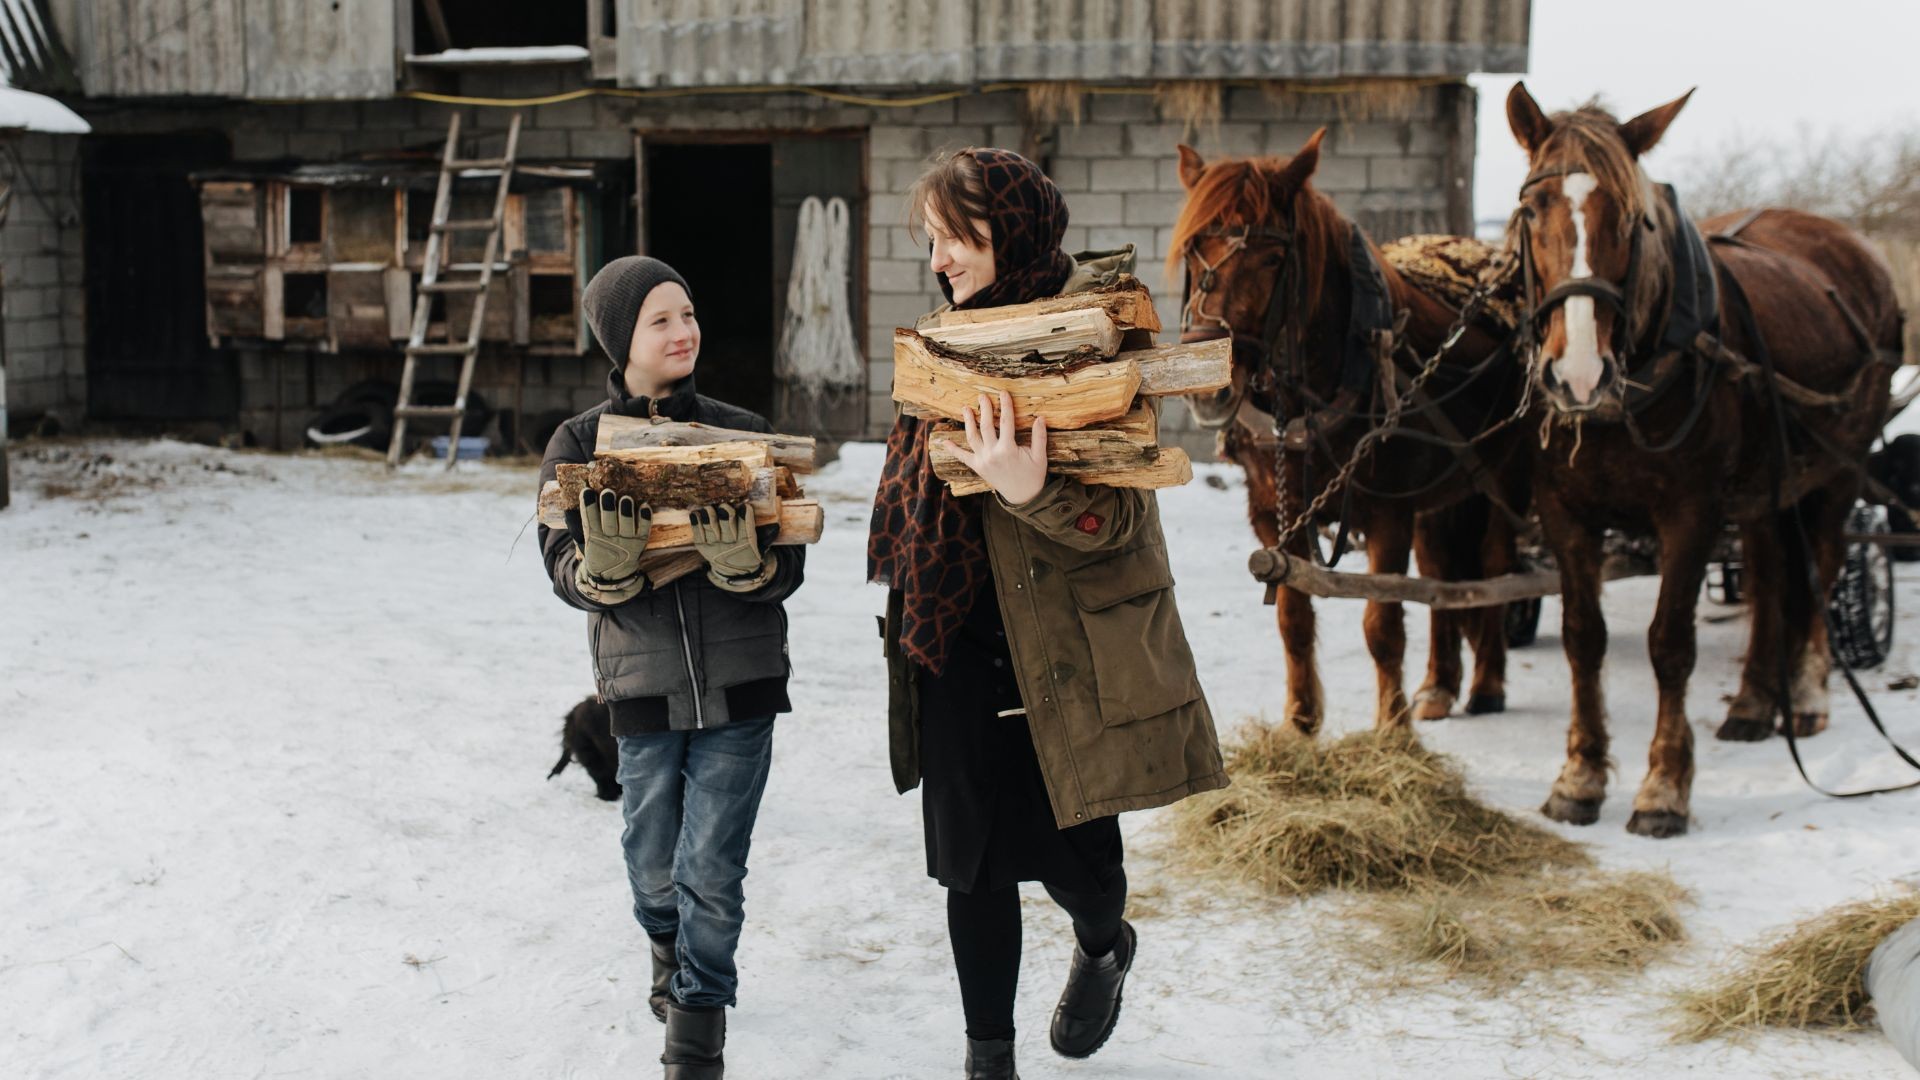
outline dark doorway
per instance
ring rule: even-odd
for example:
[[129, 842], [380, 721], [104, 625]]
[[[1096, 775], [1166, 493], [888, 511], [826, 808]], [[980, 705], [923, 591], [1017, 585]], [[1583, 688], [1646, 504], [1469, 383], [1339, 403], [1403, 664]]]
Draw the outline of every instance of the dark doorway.
[[82, 203], [84, 215], [89, 416], [100, 419], [165, 421], [232, 418], [238, 409], [237, 365], [230, 351], [213, 349], [208, 340], [201, 210], [189, 173], [229, 163], [232, 154], [226, 137], [216, 133], [177, 133], [158, 136], [89, 137], [82, 142]]
[[659, 144], [649, 140], [645, 147], [646, 251], [676, 268], [690, 284], [703, 334], [697, 376], [702, 393], [770, 417], [773, 404], [773, 358], [776, 341], [773, 252], [773, 156], [771, 144]]

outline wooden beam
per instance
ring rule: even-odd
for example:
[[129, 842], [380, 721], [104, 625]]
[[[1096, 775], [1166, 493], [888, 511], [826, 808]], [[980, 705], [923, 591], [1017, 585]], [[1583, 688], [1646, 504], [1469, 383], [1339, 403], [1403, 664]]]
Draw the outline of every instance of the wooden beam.
[[[1476, 581], [1449, 581], [1396, 574], [1351, 573], [1329, 569], [1275, 548], [1260, 548], [1249, 557], [1249, 570], [1257, 580], [1319, 598], [1345, 598], [1397, 603], [1417, 602], [1439, 610], [1485, 607], [1560, 593], [1560, 574], [1550, 571], [1512, 574]], [[1602, 581], [1646, 575], [1648, 571], [1643, 561], [1617, 555], [1608, 557], [1602, 568]]]
[[1122, 330], [1136, 329], [1158, 332], [1162, 327], [1150, 293], [1142, 282], [1130, 276], [1123, 276], [1116, 285], [1106, 289], [1078, 292], [1028, 303], [992, 308], [943, 311], [921, 320], [921, 328], [954, 326], [1095, 308], [1106, 311], [1114, 323]]
[[654, 447], [681, 446], [699, 446], [730, 442], [749, 442], [763, 444], [770, 448], [775, 463], [802, 474], [814, 472], [815, 440], [810, 437], [733, 430], [701, 424], [609, 415], [600, 417], [595, 454]]
[[1059, 359], [1090, 346], [1102, 357], [1112, 357], [1120, 348], [1123, 333], [1104, 310], [1095, 308], [941, 327], [931, 327], [920, 331], [923, 337], [954, 349], [974, 354], [1009, 357], [1023, 357], [1036, 352], [1049, 359]]
[[986, 374], [939, 352], [914, 330], [895, 329], [893, 400], [903, 403], [911, 415], [962, 419], [964, 409], [976, 406], [982, 393], [995, 401], [1003, 389], [1012, 395], [1016, 425], [1027, 428], [1035, 415], [1044, 416], [1050, 428], [1074, 429], [1121, 417], [1129, 413], [1141, 379], [1138, 364], [1130, 360], [1098, 362], [1063, 374], [1002, 375]]
[[[1156, 489], [1180, 486], [1192, 481], [1191, 461], [1183, 450], [1169, 447], [1159, 449], [1150, 460], [1129, 464], [1118, 464], [1102, 462], [1069, 463], [1056, 467], [1050, 461], [1048, 471], [1092, 485], [1142, 489]], [[992, 489], [989, 484], [962, 465], [963, 477], [948, 480], [950, 490], [957, 495], [981, 494]]]
[[1139, 364], [1141, 373], [1140, 394], [1152, 396], [1163, 396], [1208, 393], [1227, 387], [1232, 382], [1232, 341], [1226, 337], [1197, 342], [1163, 345], [1141, 350], [1121, 352], [1115, 360], [1132, 360]]

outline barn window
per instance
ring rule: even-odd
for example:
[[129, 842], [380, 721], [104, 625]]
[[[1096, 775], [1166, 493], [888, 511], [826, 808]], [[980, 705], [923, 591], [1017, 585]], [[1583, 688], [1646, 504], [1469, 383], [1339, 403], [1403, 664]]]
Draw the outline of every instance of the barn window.
[[324, 212], [323, 193], [319, 188], [303, 187], [290, 187], [288, 191], [288, 205], [287, 216], [289, 245], [319, 245], [324, 237]]
[[[454, 49], [566, 45], [586, 46], [588, 33], [588, 5], [576, 0], [566, 2], [529, 3], [525, 0], [414, 0], [414, 52], [424, 55]], [[606, 0], [606, 8], [613, 8], [614, 0]]]
[[325, 320], [328, 315], [328, 294], [326, 273], [297, 273], [289, 272], [284, 275], [283, 298], [283, 315], [289, 319], [314, 319]]

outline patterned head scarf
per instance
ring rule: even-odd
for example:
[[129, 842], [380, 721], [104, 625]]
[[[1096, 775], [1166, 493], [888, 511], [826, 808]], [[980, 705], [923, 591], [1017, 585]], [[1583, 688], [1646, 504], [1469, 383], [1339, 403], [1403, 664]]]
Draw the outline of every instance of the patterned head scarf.
[[[876, 499], [869, 540], [869, 579], [905, 593], [900, 645], [908, 657], [936, 672], [943, 669], [949, 645], [991, 575], [979, 500], [990, 496], [954, 496], [934, 474], [928, 454], [932, 423], [904, 415], [898, 417], [887, 441], [887, 455]], [[1010, 150], [973, 150], [990, 207], [989, 223], [996, 273], [994, 282], [954, 307], [969, 310], [1020, 303], [1057, 295], [1073, 270], [1073, 261], [1060, 247], [1068, 221], [1068, 209], [1057, 187], [1035, 164]], [[944, 274], [937, 275], [941, 290], [951, 301], [952, 293]]]

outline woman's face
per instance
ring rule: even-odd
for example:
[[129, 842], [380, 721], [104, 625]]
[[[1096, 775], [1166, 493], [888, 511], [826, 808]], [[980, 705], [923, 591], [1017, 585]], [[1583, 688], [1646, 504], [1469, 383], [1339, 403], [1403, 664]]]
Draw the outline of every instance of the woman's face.
[[[954, 303], [961, 303], [992, 284], [997, 277], [992, 248], [977, 244], [971, 231], [957, 232], [940, 219], [929, 206], [922, 217], [931, 243], [930, 266], [933, 272], [946, 275]], [[980, 222], [980, 232], [987, 233], [986, 223]]]
[[700, 328], [688, 293], [676, 282], [665, 282], [651, 289], [644, 299], [631, 341], [627, 363], [628, 388], [654, 396], [694, 371], [701, 339]]

